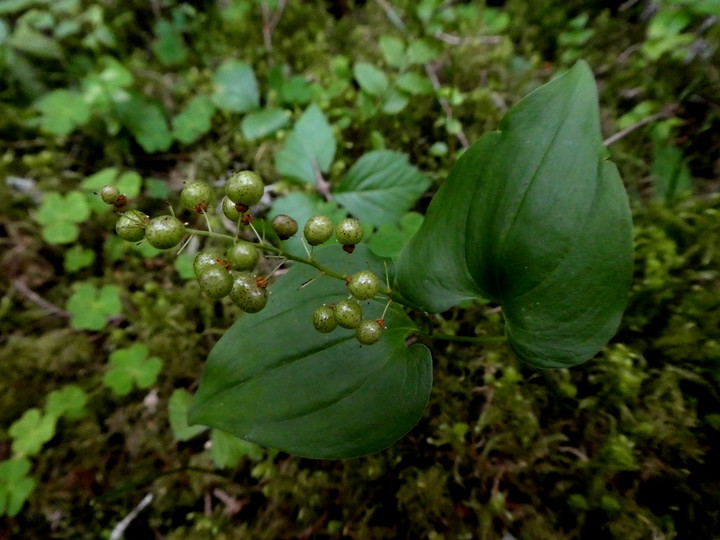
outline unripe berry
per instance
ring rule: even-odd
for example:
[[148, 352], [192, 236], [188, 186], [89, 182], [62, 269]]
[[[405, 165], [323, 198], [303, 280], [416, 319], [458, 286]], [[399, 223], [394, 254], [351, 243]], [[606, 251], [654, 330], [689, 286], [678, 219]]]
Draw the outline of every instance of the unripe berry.
[[304, 231], [303, 232], [306, 240], [311, 246], [319, 245], [325, 242], [332, 236], [333, 230], [333, 224], [331, 219], [324, 215], [317, 215], [308, 219], [304, 227]]
[[263, 195], [264, 191], [264, 184], [260, 176], [252, 171], [241, 171], [232, 176], [227, 182], [225, 186], [225, 192], [228, 198], [237, 204], [241, 204], [251, 206], [259, 202]]
[[150, 245], [159, 249], [169, 249], [179, 244], [185, 234], [185, 227], [176, 217], [169, 215], [165, 215], [151, 219], [146, 227], [145, 236]]
[[206, 211], [208, 206], [211, 202], [212, 196], [211, 188], [206, 183], [198, 181], [185, 182], [185, 183], [180, 196], [181, 204], [185, 209], [202, 213]]
[[225, 269], [222, 265], [217, 264], [207, 267], [198, 277], [198, 282], [202, 291], [211, 298], [218, 299], [227, 296], [231, 291], [233, 284], [233, 279], [229, 271]]
[[356, 301], [348, 299], [345, 299], [335, 304], [334, 309], [335, 318], [339, 326], [350, 329], [356, 328], [362, 320], [363, 315], [361, 306]]
[[337, 322], [334, 311], [331, 307], [323, 305], [314, 311], [312, 321], [316, 330], [321, 333], [328, 333], [334, 330], [337, 326]]
[[335, 229], [335, 236], [339, 243], [343, 245], [355, 245], [361, 242], [363, 235], [363, 230], [357, 219], [345, 218], [338, 223]]
[[127, 241], [133, 242], [137, 242], [143, 239], [145, 235], [145, 230], [148, 223], [148, 217], [143, 213], [137, 210], [129, 210], [121, 215], [116, 222], [116, 231], [119, 237]]
[[296, 234], [298, 230], [298, 224], [296, 220], [289, 216], [284, 214], [281, 214], [274, 217], [271, 224], [273, 230], [281, 240], [285, 240]]
[[235, 274], [230, 294], [230, 298], [244, 311], [248, 313], [255, 313], [261, 311], [267, 304], [268, 293], [266, 289], [261, 288], [257, 286], [255, 277], [250, 272], [240, 272]]
[[230, 220], [236, 223], [241, 219], [242, 213], [237, 209], [237, 205], [227, 197], [224, 197], [221, 205], [223, 214]]
[[257, 265], [260, 256], [257, 248], [252, 244], [248, 242], [240, 241], [227, 250], [227, 260], [232, 268], [236, 270], [251, 270]]
[[110, 205], [114, 205], [118, 199], [122, 195], [117, 187], [109, 185], [105, 185], [100, 191], [99, 194], [103, 202]]
[[384, 329], [377, 320], [366, 319], [360, 322], [356, 329], [356, 337], [357, 341], [364, 345], [371, 345], [377, 342], [382, 335]]
[[220, 252], [214, 251], [205, 251], [197, 254], [193, 262], [193, 269], [196, 277], [199, 277], [205, 270], [211, 266], [220, 264], [217, 260], [221, 258]]
[[360, 300], [367, 300], [374, 297], [377, 293], [379, 288], [379, 280], [375, 274], [368, 270], [362, 270], [353, 275], [348, 282], [348, 288], [351, 294], [356, 298]]

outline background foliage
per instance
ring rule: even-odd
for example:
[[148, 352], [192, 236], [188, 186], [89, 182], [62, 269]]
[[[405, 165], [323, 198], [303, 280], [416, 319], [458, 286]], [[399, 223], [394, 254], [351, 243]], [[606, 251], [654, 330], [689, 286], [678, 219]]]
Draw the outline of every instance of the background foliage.
[[[720, 479], [715, 466], [720, 446], [720, 244], [719, 29], [717, 0], [609, 2], [564, 1], [414, 2], [231, 1], [98, 3], [80, 0], [1, 0], [0, 5], [0, 244], [0, 516], [0, 534], [40, 538], [103, 538], [151, 492], [154, 498], [125, 531], [132, 538], [436, 538], [711, 537], [719, 535]], [[231, 168], [254, 168], [271, 187], [263, 206], [268, 213], [359, 215], [370, 225], [368, 245], [379, 254], [394, 255], [417, 227], [428, 201], [466, 145], [493, 128], [510, 105], [582, 56], [593, 68], [599, 84], [603, 130], [632, 199], [636, 227], [633, 295], [619, 333], [597, 358], [573, 370], [538, 371], [517, 363], [506, 347], [432, 342], [435, 383], [427, 414], [405, 439], [377, 455], [345, 461], [310, 461], [254, 447], [219, 432], [186, 425], [184, 413], [208, 352], [239, 313], [234, 306], [202, 297], [189, 269], [190, 255], [178, 257], [118, 241], [113, 232], [115, 216], [92, 195], [102, 184], [115, 184], [147, 213], [161, 213], [187, 177], [221, 182]], [[501, 331], [500, 315], [492, 305], [470, 304], [436, 317], [444, 333], [495, 335]], [[401, 196], [371, 212], [370, 195], [377, 187]], [[394, 170], [392, 183], [376, 174]]]

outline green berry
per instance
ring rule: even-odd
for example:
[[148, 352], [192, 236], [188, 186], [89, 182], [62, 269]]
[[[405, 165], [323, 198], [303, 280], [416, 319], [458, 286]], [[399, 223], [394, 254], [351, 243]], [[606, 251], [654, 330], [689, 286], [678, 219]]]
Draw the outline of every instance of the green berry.
[[273, 230], [281, 240], [285, 240], [296, 234], [298, 230], [298, 225], [296, 220], [289, 216], [284, 214], [281, 214], [274, 217], [271, 224]]
[[161, 249], [169, 249], [179, 244], [185, 234], [185, 228], [181, 221], [175, 217], [170, 215], [165, 215], [151, 219], [146, 227], [145, 234], [147, 241], [154, 247]]
[[236, 203], [235, 203], [227, 197], [224, 197], [221, 205], [222, 211], [226, 218], [236, 223], [240, 220], [242, 214], [237, 208]]
[[353, 329], [359, 325], [362, 319], [363, 315], [361, 306], [355, 301], [350, 299], [346, 299], [335, 304], [334, 309], [335, 318], [338, 325], [344, 328]]
[[374, 297], [377, 293], [379, 288], [379, 279], [375, 274], [368, 270], [362, 270], [352, 276], [348, 283], [348, 288], [351, 294], [356, 298], [360, 300], [367, 300]]
[[227, 250], [227, 260], [232, 268], [236, 270], [251, 270], [257, 265], [260, 256], [257, 248], [252, 244], [248, 242], [240, 241]]
[[141, 240], [145, 237], [145, 232], [148, 221], [148, 216], [137, 210], [129, 210], [120, 216], [116, 223], [116, 231], [119, 237], [127, 241], [133, 242], [137, 242]]
[[255, 313], [261, 311], [267, 303], [268, 294], [266, 289], [258, 287], [255, 276], [248, 272], [235, 273], [230, 293], [230, 298], [244, 311], [248, 313]]
[[203, 182], [197, 181], [184, 182], [185, 183], [180, 196], [180, 200], [183, 207], [188, 210], [201, 212], [205, 212], [212, 199], [212, 192], [210, 186]]
[[219, 264], [218, 260], [222, 257], [220, 253], [216, 251], [205, 251], [197, 254], [193, 262], [193, 269], [196, 277], [199, 277], [205, 270], [211, 266]]
[[311, 246], [319, 245], [327, 241], [333, 235], [333, 224], [331, 219], [324, 215], [317, 215], [308, 219], [304, 227], [304, 231], [303, 232], [306, 240]]
[[362, 345], [371, 345], [377, 342], [380, 338], [384, 330], [383, 328], [377, 320], [365, 319], [367, 320], [362, 320], [356, 329], [356, 338]]
[[339, 243], [343, 245], [356, 245], [362, 240], [363, 234], [363, 230], [357, 219], [347, 218], [340, 221], [335, 228], [335, 236]]
[[107, 204], [111, 205], [115, 204], [121, 195], [120, 191], [116, 186], [106, 185], [100, 190], [99, 194], [103, 202]]
[[255, 204], [262, 198], [264, 191], [264, 184], [260, 176], [252, 171], [241, 171], [232, 176], [227, 182], [225, 186], [225, 192], [228, 198], [237, 204], [241, 204], [251, 206]]
[[334, 330], [337, 326], [337, 322], [333, 308], [324, 305], [314, 310], [312, 321], [316, 330], [321, 333], [328, 333]]
[[228, 270], [218, 263], [205, 269], [198, 277], [198, 282], [202, 291], [211, 298], [217, 299], [225, 297], [230, 293], [233, 286], [233, 278]]

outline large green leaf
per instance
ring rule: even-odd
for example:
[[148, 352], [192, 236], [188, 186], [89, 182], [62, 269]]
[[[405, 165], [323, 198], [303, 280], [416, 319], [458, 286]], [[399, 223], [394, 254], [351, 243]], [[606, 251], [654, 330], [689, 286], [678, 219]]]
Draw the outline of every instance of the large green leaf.
[[397, 279], [403, 295], [437, 313], [465, 299], [482, 298], [500, 301], [505, 318], [508, 342], [518, 357], [537, 367], [567, 367], [590, 359], [615, 333], [624, 309], [632, 268], [632, 226], [627, 198], [615, 166], [605, 160], [600, 133], [596, 90], [591, 71], [585, 63], [579, 63], [567, 73], [529, 95], [509, 111], [497, 132], [485, 135], [463, 155], [431, 203], [422, 227], [400, 255]]
[[429, 180], [416, 168], [408, 163], [407, 154], [391, 151], [373, 151], [362, 156], [351, 168], [333, 193], [335, 200], [346, 208], [356, 217], [363, 221], [376, 225], [387, 223], [397, 223], [400, 219], [416, 202], [429, 185]]
[[282, 175], [315, 185], [319, 173], [328, 171], [334, 157], [336, 149], [336, 143], [333, 132], [325, 116], [319, 107], [313, 104], [303, 113], [288, 136], [283, 147], [276, 155], [276, 168]]
[[[243, 315], [226, 333], [211, 352], [198, 390], [190, 409], [189, 422], [218, 428], [251, 442], [280, 449], [298, 455], [317, 458], [353, 457], [381, 450], [405, 434], [421, 417], [428, 399], [432, 381], [430, 352], [418, 343], [406, 348], [405, 339], [414, 326], [401, 309], [389, 309], [385, 317], [387, 329], [378, 343], [371, 346], [359, 346], [352, 330], [338, 329], [328, 335], [314, 331], [311, 320], [313, 311], [322, 304], [332, 304], [348, 296], [346, 286], [341, 280], [325, 277], [300, 288], [319, 273], [315, 268], [297, 264], [273, 286], [267, 307], [257, 315]], [[374, 256], [361, 244], [350, 257], [336, 245], [314, 250], [317, 260], [330, 267], [351, 272], [369, 267], [384, 276], [384, 261]], [[366, 318], [380, 317], [384, 307], [383, 302], [370, 302], [363, 305]]]

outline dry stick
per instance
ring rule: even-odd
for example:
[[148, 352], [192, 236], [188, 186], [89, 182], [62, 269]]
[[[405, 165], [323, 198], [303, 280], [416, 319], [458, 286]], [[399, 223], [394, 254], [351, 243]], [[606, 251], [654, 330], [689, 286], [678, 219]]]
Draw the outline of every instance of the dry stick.
[[629, 126], [609, 137], [603, 141], [604, 146], [607, 147], [613, 144], [639, 128], [658, 120], [672, 117], [678, 104], [672, 104], [665, 107], [663, 111], [660, 112], [645, 118]]
[[52, 314], [64, 318], [70, 318], [71, 314], [67, 311], [41, 297], [41, 296], [29, 288], [25, 282], [21, 279], [16, 279], [13, 283], [16, 290], [25, 298], [39, 307]]
[[263, 26], [262, 30], [264, 43], [266, 49], [268, 53], [268, 61], [271, 66], [273, 62], [271, 56], [272, 48], [272, 34], [280, 19], [287, 4], [287, 0], [280, 0], [276, 10], [271, 17], [270, 14], [268, 4], [266, 1], [261, 2], [261, 6], [263, 21]]
[[144, 508], [151, 504], [153, 500], [153, 493], [148, 493], [134, 509], [121, 521], [113, 529], [110, 536], [110, 540], [119, 540], [124, 537], [124, 534], [127, 528], [130, 524]]

